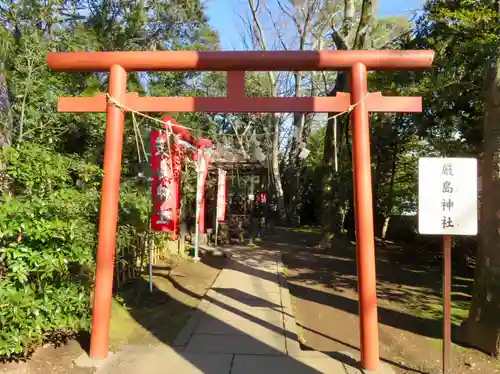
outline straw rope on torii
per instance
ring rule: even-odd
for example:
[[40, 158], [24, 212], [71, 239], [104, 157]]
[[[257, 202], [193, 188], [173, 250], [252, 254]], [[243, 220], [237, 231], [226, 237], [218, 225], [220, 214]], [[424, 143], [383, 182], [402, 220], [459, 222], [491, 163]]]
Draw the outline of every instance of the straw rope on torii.
[[[134, 124], [136, 127], [135, 115], [137, 115], [150, 120], [160, 125], [156, 129], [160, 131], [167, 131], [168, 135], [173, 134], [172, 129], [172, 124], [170, 120], [166, 121], [149, 115], [145, 113], [135, 110], [116, 100], [108, 93], [106, 93], [107, 102], [117, 107], [122, 111], [132, 113]], [[345, 114], [351, 113], [355, 107], [365, 100], [369, 95], [368, 91], [365, 96], [353, 104], [349, 105], [347, 109], [332, 116], [326, 118], [326, 121], [333, 120], [335, 128], [337, 124], [337, 118]], [[216, 136], [229, 137], [237, 137], [240, 142], [243, 154], [247, 156], [242, 144], [241, 143], [241, 139], [239, 134], [234, 134], [220, 133]], [[181, 144], [187, 148], [191, 148], [188, 142], [184, 141], [175, 135], [174, 139], [177, 143]], [[335, 153], [335, 168], [337, 171], [337, 148], [336, 129], [334, 129], [335, 139], [334, 149]], [[200, 132], [200, 130], [192, 128], [176, 123], [175, 126], [186, 130]], [[263, 136], [269, 137], [269, 136], [274, 134], [274, 132], [267, 132], [259, 134], [253, 133], [252, 137]], [[170, 143], [167, 144], [170, 150]], [[171, 139], [169, 135], [167, 139]], [[259, 161], [263, 161], [262, 157]], [[228, 159], [225, 163], [229, 163]], [[259, 145], [257, 149], [260, 149]]]
[[[126, 106], [125, 104], [121, 103], [116, 100], [108, 93], [106, 93], [107, 102], [114, 105], [124, 112], [130, 112], [141, 116], [163, 125], [166, 123], [163, 120], [150, 116], [145, 113], [138, 111]], [[364, 97], [353, 104], [349, 105], [347, 109], [332, 116], [326, 118], [326, 120], [335, 119], [342, 115], [350, 113], [354, 108], [366, 99], [370, 95], [367, 92]], [[177, 126], [190, 130], [194, 131], [198, 131], [198, 129], [191, 128], [178, 124]], [[259, 135], [265, 135], [267, 136], [273, 134], [272, 132], [267, 132]], [[231, 136], [236, 136], [236, 134], [225, 134]]]

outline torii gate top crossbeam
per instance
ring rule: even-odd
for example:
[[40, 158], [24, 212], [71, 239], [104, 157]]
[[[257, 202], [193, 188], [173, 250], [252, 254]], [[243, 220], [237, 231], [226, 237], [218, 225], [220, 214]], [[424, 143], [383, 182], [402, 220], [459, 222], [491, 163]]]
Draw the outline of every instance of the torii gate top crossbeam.
[[356, 63], [363, 63], [368, 70], [405, 70], [422, 69], [430, 67], [434, 57], [434, 52], [427, 50], [412, 50], [406, 51], [384, 50], [330, 51], [219, 51], [215, 52], [201, 51], [142, 51], [108, 52], [53, 52], [48, 54], [47, 61], [50, 68], [57, 71], [74, 72], [109, 72], [112, 65], [121, 65], [127, 72], [138, 71], [306, 71], [349, 70]]

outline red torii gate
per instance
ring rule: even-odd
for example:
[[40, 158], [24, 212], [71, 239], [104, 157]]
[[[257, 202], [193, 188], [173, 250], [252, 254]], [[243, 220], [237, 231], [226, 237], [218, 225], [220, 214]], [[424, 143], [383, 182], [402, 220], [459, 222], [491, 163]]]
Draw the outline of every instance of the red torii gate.
[[[93, 97], [60, 97], [58, 108], [59, 112], [107, 112], [104, 166], [94, 298], [90, 355], [95, 358], [105, 358], [108, 353], [109, 329], [111, 307], [123, 137], [124, 115], [125, 107], [142, 112], [343, 112], [353, 105], [352, 120], [353, 179], [354, 183], [361, 350], [362, 367], [375, 371], [379, 365], [378, 328], [370, 152], [369, 112], [420, 112], [422, 108], [421, 97], [385, 97], [378, 93], [368, 93], [367, 88], [367, 70], [399, 70], [422, 69], [430, 67], [434, 56], [433, 51], [414, 51], [372, 50], [368, 51], [334, 51], [238, 52], [234, 51], [210, 52], [185, 51], [125, 52], [50, 52], [46, 60], [50, 68], [63, 72], [110, 72], [108, 95], [100, 95]], [[335, 97], [305, 97], [295, 98], [261, 97], [255, 98], [245, 97], [244, 71], [281, 71], [308, 71], [345, 70], [350, 72], [351, 94], [341, 92]], [[126, 93], [127, 73], [138, 71], [227, 71], [227, 97], [141, 97], [136, 93]]]

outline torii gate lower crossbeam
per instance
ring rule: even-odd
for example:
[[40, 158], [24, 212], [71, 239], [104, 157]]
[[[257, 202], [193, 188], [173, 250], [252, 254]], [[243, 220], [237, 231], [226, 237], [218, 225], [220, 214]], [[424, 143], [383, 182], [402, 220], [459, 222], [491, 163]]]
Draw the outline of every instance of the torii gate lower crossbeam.
[[[341, 112], [353, 107], [352, 114], [353, 179], [354, 183], [361, 348], [362, 367], [369, 370], [376, 370], [379, 364], [378, 328], [370, 151], [369, 112], [421, 112], [421, 97], [385, 97], [376, 93], [367, 93], [367, 70], [421, 69], [430, 67], [434, 56], [433, 51], [362, 51], [218, 52], [167, 51], [163, 52], [59, 52], [49, 53], [47, 60], [49, 67], [57, 71], [80, 72], [110, 72], [108, 97], [104, 95], [90, 98], [59, 98], [59, 112], [107, 112], [104, 167], [93, 312], [90, 356], [103, 359], [108, 353], [109, 329], [111, 306], [123, 137], [124, 112], [131, 110], [142, 112]], [[336, 97], [290, 98], [250, 98], [245, 96], [244, 71], [268, 71], [272, 70], [313, 71], [336, 70], [350, 70], [351, 94], [339, 93]], [[126, 92], [127, 72], [136, 71], [211, 71], [228, 71], [227, 98], [174, 97], [152, 98]]]

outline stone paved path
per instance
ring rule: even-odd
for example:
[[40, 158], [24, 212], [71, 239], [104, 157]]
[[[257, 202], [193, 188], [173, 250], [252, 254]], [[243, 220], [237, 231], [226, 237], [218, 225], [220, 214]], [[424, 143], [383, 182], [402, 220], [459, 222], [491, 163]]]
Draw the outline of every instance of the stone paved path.
[[[153, 347], [134, 346], [127, 347], [97, 371], [98, 374], [155, 374], [166, 373], [199, 374], [273, 374], [277, 373], [298, 374], [360, 374], [360, 370], [355, 368], [355, 359], [340, 353], [336, 359], [319, 352], [301, 350], [298, 342], [290, 295], [282, 271], [283, 267], [279, 253], [259, 248], [238, 247], [232, 250], [232, 257], [227, 267], [223, 269], [207, 294], [176, 340], [174, 348], [164, 345]], [[390, 368], [384, 367], [381, 373], [394, 373]]]

